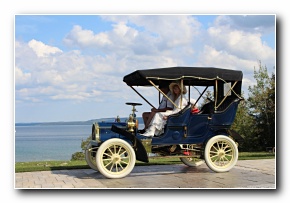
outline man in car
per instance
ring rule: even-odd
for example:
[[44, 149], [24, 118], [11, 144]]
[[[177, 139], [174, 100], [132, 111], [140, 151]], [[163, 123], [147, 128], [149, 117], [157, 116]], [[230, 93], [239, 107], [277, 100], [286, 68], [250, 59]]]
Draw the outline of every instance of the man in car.
[[[144, 112], [142, 115], [144, 121], [145, 129], [147, 129], [152, 119], [156, 113], [157, 112], [164, 112], [168, 110], [172, 110], [174, 106], [173, 106], [172, 102], [171, 102], [164, 96], [163, 96], [160, 104], [158, 108], [159, 109], [153, 108], [152, 107], [151, 112]], [[169, 88], [170, 81], [161, 81], [159, 85], [159, 89], [169, 98], [173, 101], [173, 96]]]

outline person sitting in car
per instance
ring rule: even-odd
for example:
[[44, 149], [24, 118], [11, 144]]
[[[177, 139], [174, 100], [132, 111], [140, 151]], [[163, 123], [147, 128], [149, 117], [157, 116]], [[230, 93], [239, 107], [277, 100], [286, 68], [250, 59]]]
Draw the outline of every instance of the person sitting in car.
[[164, 112], [157, 112], [154, 116], [150, 123], [148, 128], [145, 133], [141, 134], [142, 135], [148, 137], [152, 137], [155, 135], [159, 135], [163, 133], [163, 129], [169, 115], [177, 113], [181, 110], [186, 106], [188, 102], [184, 95], [187, 93], [187, 89], [184, 85], [181, 89], [181, 84], [178, 82], [174, 82], [169, 85], [169, 88], [173, 96], [173, 100], [175, 104], [173, 110], [168, 110]]
[[142, 114], [143, 122], [144, 120], [145, 129], [147, 129], [152, 119], [157, 112], [164, 112], [168, 110], [172, 110], [173, 109], [173, 105], [172, 102], [169, 101], [168, 98], [172, 100], [173, 100], [173, 96], [169, 88], [170, 81], [161, 81], [159, 85], [159, 89], [168, 97], [163, 96], [160, 104], [158, 108], [159, 109], [153, 108], [152, 107], [151, 112], [145, 112]]

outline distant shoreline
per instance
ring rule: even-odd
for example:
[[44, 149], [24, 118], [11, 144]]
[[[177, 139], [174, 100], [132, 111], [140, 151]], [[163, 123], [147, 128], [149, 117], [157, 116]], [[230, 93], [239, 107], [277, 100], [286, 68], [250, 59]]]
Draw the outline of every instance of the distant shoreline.
[[[91, 125], [98, 122], [114, 122], [115, 120], [115, 118], [103, 118], [99, 119], [94, 119], [86, 121], [68, 121], [50, 122], [35, 122], [25, 123], [21, 122], [19, 123], [15, 123], [15, 126], [30, 126], [47, 125]], [[143, 119], [141, 117], [137, 117], [139, 124], [143, 124]], [[125, 122], [127, 118], [120, 118], [122, 122]]]

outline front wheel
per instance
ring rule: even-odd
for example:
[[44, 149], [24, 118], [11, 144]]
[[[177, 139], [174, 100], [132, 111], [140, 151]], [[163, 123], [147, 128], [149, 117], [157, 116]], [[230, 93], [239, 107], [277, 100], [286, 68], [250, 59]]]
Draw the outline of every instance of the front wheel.
[[136, 158], [135, 153], [131, 145], [127, 142], [121, 139], [115, 138], [106, 141], [100, 146], [97, 152], [96, 157], [96, 161], [97, 167], [100, 173], [102, 173], [105, 177], [110, 178], [122, 178], [128, 175], [133, 169], [135, 165]]
[[85, 153], [85, 159], [87, 163], [90, 167], [92, 169], [96, 171], [98, 171], [98, 169], [96, 163], [96, 151], [94, 150], [93, 149], [91, 144], [89, 143], [86, 148]]
[[237, 146], [234, 141], [230, 138], [226, 136], [222, 135], [218, 135], [213, 137], [207, 142], [205, 149], [204, 154], [205, 161], [209, 168], [216, 172], [225, 172], [229, 171], [232, 167], [234, 167], [237, 162], [238, 158], [238, 150]]

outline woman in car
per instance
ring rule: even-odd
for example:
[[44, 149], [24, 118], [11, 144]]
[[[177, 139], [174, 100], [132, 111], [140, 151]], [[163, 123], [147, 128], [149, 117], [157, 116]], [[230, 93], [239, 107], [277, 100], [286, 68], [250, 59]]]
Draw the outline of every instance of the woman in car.
[[165, 112], [160, 112], [156, 113], [150, 123], [148, 128], [145, 133], [140, 135], [142, 135], [148, 137], [152, 137], [155, 135], [159, 135], [163, 133], [163, 129], [169, 115], [177, 113], [185, 107], [188, 103], [188, 102], [184, 96], [187, 92], [186, 87], [181, 88], [181, 84], [178, 82], [174, 82], [169, 85], [170, 90], [173, 95], [173, 100], [175, 104], [173, 110], [168, 110]]

